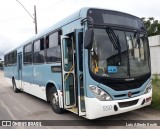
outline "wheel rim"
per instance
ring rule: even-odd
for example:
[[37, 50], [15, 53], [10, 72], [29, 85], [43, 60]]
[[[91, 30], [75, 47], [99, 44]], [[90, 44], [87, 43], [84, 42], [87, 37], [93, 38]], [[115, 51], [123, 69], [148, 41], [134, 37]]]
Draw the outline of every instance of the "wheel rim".
[[58, 96], [57, 93], [54, 93], [52, 97], [52, 103], [54, 108], [58, 108], [59, 106]]

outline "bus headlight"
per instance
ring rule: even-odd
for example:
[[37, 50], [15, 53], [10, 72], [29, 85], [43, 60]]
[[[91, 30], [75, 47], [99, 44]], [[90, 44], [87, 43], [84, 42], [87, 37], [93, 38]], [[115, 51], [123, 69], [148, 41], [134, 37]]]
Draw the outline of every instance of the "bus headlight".
[[150, 81], [147, 86], [144, 92], [144, 94], [145, 94], [149, 93], [152, 89], [152, 81]]
[[98, 99], [101, 101], [106, 101], [111, 100], [113, 99], [109, 96], [111, 95], [109, 95], [104, 91], [96, 86], [92, 85], [89, 85], [89, 88], [90, 90], [96, 97]]

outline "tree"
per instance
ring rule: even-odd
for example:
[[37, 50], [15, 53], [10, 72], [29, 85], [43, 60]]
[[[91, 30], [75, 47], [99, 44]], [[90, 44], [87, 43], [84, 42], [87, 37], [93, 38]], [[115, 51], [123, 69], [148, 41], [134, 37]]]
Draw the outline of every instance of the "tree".
[[148, 36], [152, 36], [160, 34], [160, 21], [156, 20], [154, 19], [156, 18], [150, 17], [147, 19], [144, 17], [142, 17], [142, 19], [144, 23], [145, 28], [147, 29], [148, 35]]

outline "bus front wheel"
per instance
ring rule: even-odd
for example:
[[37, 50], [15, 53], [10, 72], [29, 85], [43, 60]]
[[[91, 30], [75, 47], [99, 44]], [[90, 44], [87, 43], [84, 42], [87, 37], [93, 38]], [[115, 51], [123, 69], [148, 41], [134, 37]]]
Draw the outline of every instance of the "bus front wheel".
[[59, 99], [57, 91], [55, 87], [53, 87], [52, 89], [51, 87], [50, 94], [50, 102], [52, 109], [55, 113], [60, 114], [63, 112], [63, 109], [59, 107]]

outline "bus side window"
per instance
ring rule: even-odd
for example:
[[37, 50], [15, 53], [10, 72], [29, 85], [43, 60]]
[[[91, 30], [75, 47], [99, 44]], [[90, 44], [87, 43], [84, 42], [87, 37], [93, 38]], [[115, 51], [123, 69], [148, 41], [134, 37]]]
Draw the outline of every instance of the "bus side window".
[[35, 64], [38, 63], [44, 63], [44, 39], [43, 38], [35, 42], [34, 43], [34, 48], [33, 61]]
[[45, 44], [46, 48], [46, 62], [49, 63], [56, 62], [60, 62], [61, 61], [60, 46], [58, 42], [59, 42], [59, 40], [58, 36], [59, 36], [58, 32], [54, 32], [56, 33], [53, 33], [46, 37], [46, 46]]
[[31, 43], [29, 44], [28, 45], [24, 47], [23, 61], [24, 64], [32, 64], [32, 44]]
[[45, 44], [47, 50], [49, 47], [49, 36], [46, 37], [46, 41]]

